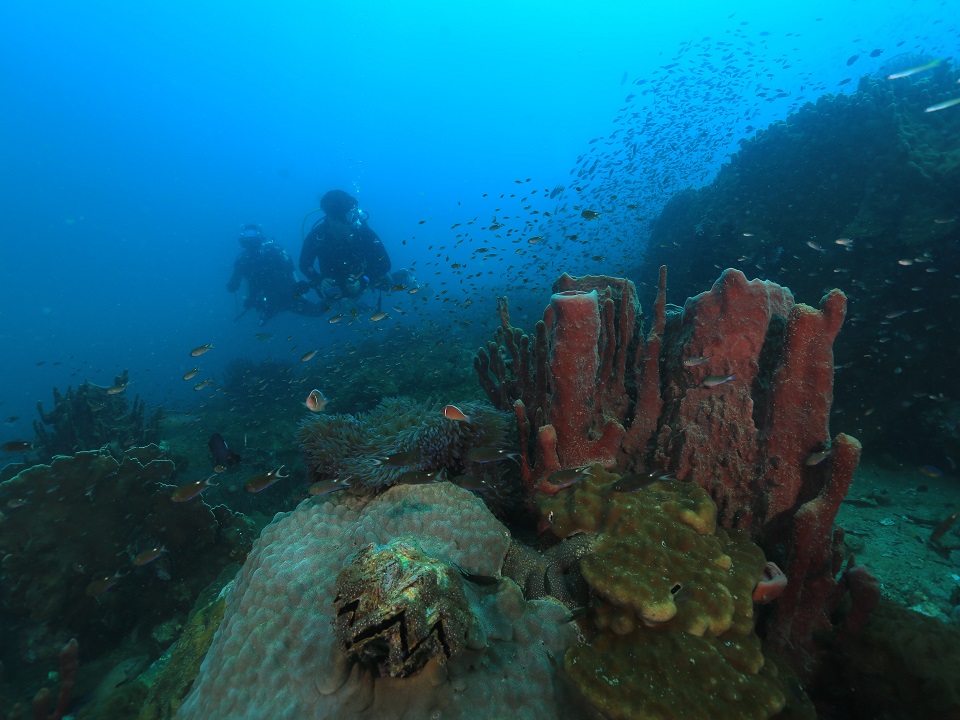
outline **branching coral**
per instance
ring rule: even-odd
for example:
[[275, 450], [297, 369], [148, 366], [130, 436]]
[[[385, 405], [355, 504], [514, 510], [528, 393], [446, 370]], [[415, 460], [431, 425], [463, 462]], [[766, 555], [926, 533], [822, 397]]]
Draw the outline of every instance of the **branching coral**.
[[[113, 454], [118, 457], [126, 448], [159, 442], [162, 413], [158, 410], [151, 415], [147, 415], [145, 403], [137, 397], [130, 403], [125, 395], [130, 379], [125, 370], [122, 375], [115, 377], [113, 387], [104, 387], [88, 382], [82, 383], [75, 392], [71, 387], [62, 395], [54, 388], [54, 408], [45, 413], [42, 404], [38, 402], [38, 411], [42, 422], [33, 421], [37, 439], [36, 444], [42, 460], [46, 461], [57, 455], [69, 455], [82, 450], [95, 450], [107, 445]], [[53, 426], [52, 432], [46, 426]]]

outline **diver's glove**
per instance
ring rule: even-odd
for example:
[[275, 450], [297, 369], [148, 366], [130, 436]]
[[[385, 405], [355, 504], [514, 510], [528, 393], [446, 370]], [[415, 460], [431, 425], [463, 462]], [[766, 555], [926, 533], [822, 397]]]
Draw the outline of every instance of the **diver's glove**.
[[318, 289], [318, 294], [327, 300], [334, 300], [339, 299], [342, 295], [341, 291], [334, 279], [330, 278], [324, 278], [321, 282]]
[[312, 287], [310, 283], [304, 280], [296, 283], [295, 282], [293, 294], [297, 297], [301, 297], [310, 291], [311, 287]]
[[363, 292], [366, 286], [364, 282], [365, 277], [359, 277], [351, 275], [346, 278], [342, 286], [344, 294], [348, 297], [355, 297]]

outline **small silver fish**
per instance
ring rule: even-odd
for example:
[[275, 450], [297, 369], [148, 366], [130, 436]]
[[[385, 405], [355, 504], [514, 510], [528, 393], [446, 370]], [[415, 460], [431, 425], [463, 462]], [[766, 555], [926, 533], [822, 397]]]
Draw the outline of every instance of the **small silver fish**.
[[708, 377], [703, 381], [702, 385], [707, 388], [713, 388], [731, 381], [735, 379], [734, 373], [726, 376], [720, 375], [716, 375]]
[[816, 466], [831, 456], [833, 450], [832, 447], [812, 454], [804, 462], [805, 466]]
[[710, 359], [709, 357], [699, 356], [692, 356], [683, 359], [683, 366], [688, 368], [695, 367], [708, 363]]

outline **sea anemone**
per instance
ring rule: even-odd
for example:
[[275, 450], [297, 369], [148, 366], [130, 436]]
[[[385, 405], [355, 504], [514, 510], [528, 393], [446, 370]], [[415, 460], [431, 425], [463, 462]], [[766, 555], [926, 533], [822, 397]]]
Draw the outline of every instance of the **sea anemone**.
[[336, 479], [373, 490], [380, 490], [403, 480], [444, 470], [454, 475], [470, 469], [467, 454], [472, 448], [504, 446], [511, 420], [510, 414], [498, 411], [488, 404], [479, 402], [465, 403], [459, 406], [470, 419], [465, 423], [444, 418], [440, 403], [417, 403], [407, 398], [385, 398], [372, 411], [355, 414], [316, 415], [303, 420], [298, 431], [298, 442], [313, 481]]

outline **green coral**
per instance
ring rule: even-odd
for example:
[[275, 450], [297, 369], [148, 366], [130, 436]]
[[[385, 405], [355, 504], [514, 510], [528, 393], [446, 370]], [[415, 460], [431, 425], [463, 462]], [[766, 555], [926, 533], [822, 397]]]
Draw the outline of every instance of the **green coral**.
[[187, 622], [179, 639], [152, 670], [156, 671], [148, 695], [137, 720], [169, 720], [175, 717], [200, 668], [201, 663], [224, 616], [226, 600], [221, 596], [195, 613]]
[[536, 500], [538, 509], [561, 538], [588, 532], [597, 538], [579, 566], [591, 592], [595, 635], [588, 644], [569, 649], [563, 665], [575, 684], [592, 705], [610, 718], [730, 717], [769, 718], [784, 709], [788, 697], [783, 683], [766, 663], [753, 628], [752, 591], [766, 563], [762, 552], [742, 533], [717, 528], [717, 508], [698, 484], [661, 481], [632, 492], [618, 492], [613, 488], [620, 478], [595, 465], [579, 484], [551, 496], [541, 495]]

